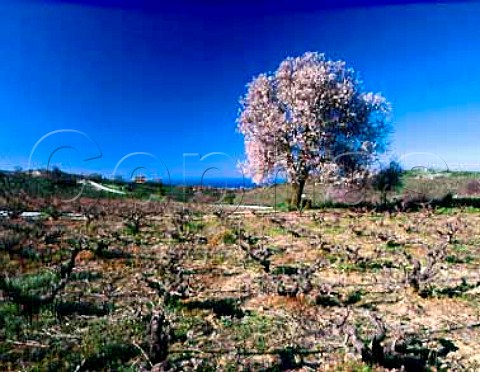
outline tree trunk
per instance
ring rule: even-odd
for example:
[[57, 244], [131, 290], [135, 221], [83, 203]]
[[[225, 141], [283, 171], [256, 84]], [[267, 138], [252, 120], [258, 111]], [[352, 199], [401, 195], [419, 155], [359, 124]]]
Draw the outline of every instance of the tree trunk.
[[290, 203], [290, 207], [293, 208], [300, 209], [301, 205], [303, 190], [304, 192], [304, 188], [306, 181], [306, 179], [302, 179], [297, 181], [292, 182], [292, 193]]

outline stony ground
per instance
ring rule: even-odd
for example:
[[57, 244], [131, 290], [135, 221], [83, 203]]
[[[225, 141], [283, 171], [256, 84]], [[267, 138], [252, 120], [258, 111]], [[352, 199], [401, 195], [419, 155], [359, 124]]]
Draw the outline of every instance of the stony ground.
[[[62, 218], [33, 221], [2, 219], [0, 261], [3, 273], [0, 294], [0, 370], [7, 370], [266, 370], [382, 370], [403, 367], [408, 370], [478, 370], [480, 365], [480, 307], [479, 303], [480, 211], [472, 209], [443, 209], [394, 214], [343, 210], [315, 210], [302, 213], [240, 210], [234, 213], [190, 205], [172, 205], [163, 209], [114, 202], [109, 206], [95, 206], [95, 218], [73, 221]], [[151, 324], [160, 316], [163, 322], [160, 331]], [[36, 303], [41, 296], [49, 301]]]

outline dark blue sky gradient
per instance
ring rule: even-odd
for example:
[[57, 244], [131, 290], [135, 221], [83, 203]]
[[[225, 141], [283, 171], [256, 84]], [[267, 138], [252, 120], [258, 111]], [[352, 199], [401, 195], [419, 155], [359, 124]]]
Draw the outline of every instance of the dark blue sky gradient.
[[[234, 131], [239, 99], [253, 75], [276, 69], [282, 59], [309, 51], [325, 52], [328, 57], [345, 60], [361, 74], [367, 89], [382, 93], [392, 102], [394, 110], [391, 154], [399, 158], [413, 152], [428, 152], [436, 155], [410, 155], [405, 162], [409, 166], [446, 161], [451, 168], [480, 168], [480, 116], [480, 4], [471, 2], [448, 4], [428, 3], [388, 6], [371, 6], [372, 2], [343, 1], [332, 7], [326, 2], [281, 2], [265, 1], [255, 8], [254, 2], [187, 1], [183, 2], [92, 1], [10, 1], [0, 5], [0, 136], [0, 168], [26, 167], [31, 149], [41, 137], [51, 131], [68, 128], [84, 132], [100, 147], [102, 156], [86, 162], [82, 159], [99, 156], [98, 147], [74, 131], [50, 136], [38, 146], [33, 156], [33, 166], [45, 166], [52, 151], [61, 146], [75, 147], [78, 151], [65, 148], [55, 152], [51, 162], [67, 170], [111, 174], [122, 157], [134, 152], [147, 152], [156, 156], [132, 155], [117, 167], [120, 173], [127, 174], [142, 166], [164, 178], [166, 166], [172, 178], [197, 177], [207, 168], [218, 167], [208, 171], [211, 176], [234, 176], [236, 161], [243, 157], [242, 137]], [[231, 156], [212, 155], [203, 160], [185, 153], [206, 155], [212, 152], [222, 152]]]

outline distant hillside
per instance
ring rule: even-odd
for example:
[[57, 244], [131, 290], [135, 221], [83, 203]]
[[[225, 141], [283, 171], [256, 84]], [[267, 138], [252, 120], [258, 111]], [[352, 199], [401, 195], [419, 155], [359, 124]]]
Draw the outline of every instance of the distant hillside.
[[[81, 196], [94, 198], [103, 197], [116, 198], [131, 197], [143, 199], [161, 199], [166, 197], [178, 201], [212, 203], [220, 201], [229, 204], [272, 206], [284, 205], [290, 196], [290, 186], [285, 183], [279, 183], [268, 186], [256, 187], [249, 179], [224, 178], [205, 180], [203, 185], [193, 179], [188, 179], [185, 186], [181, 180], [172, 181], [170, 185], [146, 180], [142, 183], [129, 182], [120, 178], [113, 180], [98, 174], [85, 175], [71, 174], [55, 169], [50, 172], [43, 170], [28, 172], [0, 171], [0, 181], [3, 192], [14, 194], [24, 192], [31, 196], [40, 198], [54, 196], [66, 199], [76, 196], [81, 192]], [[480, 172], [442, 172], [415, 170], [403, 172], [403, 186], [398, 192], [389, 194], [390, 199], [408, 197], [440, 198], [450, 193], [458, 197], [480, 197]], [[336, 188], [312, 181], [306, 184], [304, 196], [312, 201], [314, 207], [336, 202], [353, 205], [361, 198], [370, 202], [378, 202], [378, 193], [368, 188], [361, 190], [352, 190]]]

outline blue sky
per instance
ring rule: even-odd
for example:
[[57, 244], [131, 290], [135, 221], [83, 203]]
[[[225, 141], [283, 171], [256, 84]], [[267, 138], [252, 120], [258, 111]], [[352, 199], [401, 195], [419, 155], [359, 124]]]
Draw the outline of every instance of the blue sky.
[[404, 160], [407, 166], [441, 164], [443, 159], [451, 168], [480, 168], [480, 27], [480, 4], [471, 2], [442, 4], [428, 3], [388, 6], [348, 6], [352, 1], [342, 1], [344, 7], [312, 7], [308, 1], [298, 1], [296, 8], [285, 1], [275, 8], [272, 1], [231, 6], [214, 0], [177, 2], [172, 6], [148, 6], [148, 2], [104, 1], [102, 6], [93, 1], [5, 1], [0, 4], [0, 138], [0, 168], [27, 167], [32, 147], [45, 135], [54, 130], [72, 129], [86, 134], [70, 131], [49, 136], [37, 146], [32, 158], [32, 166], [45, 166], [49, 161], [67, 171], [100, 172], [110, 176], [116, 167], [125, 176], [142, 166], [144, 173], [175, 178], [198, 177], [206, 170], [210, 177], [235, 176], [235, 163], [243, 157], [242, 137], [235, 132], [239, 98], [254, 75], [275, 69], [283, 58], [318, 50], [333, 59], [343, 59], [360, 73], [368, 90], [383, 93], [392, 103], [394, 111], [391, 155]]

